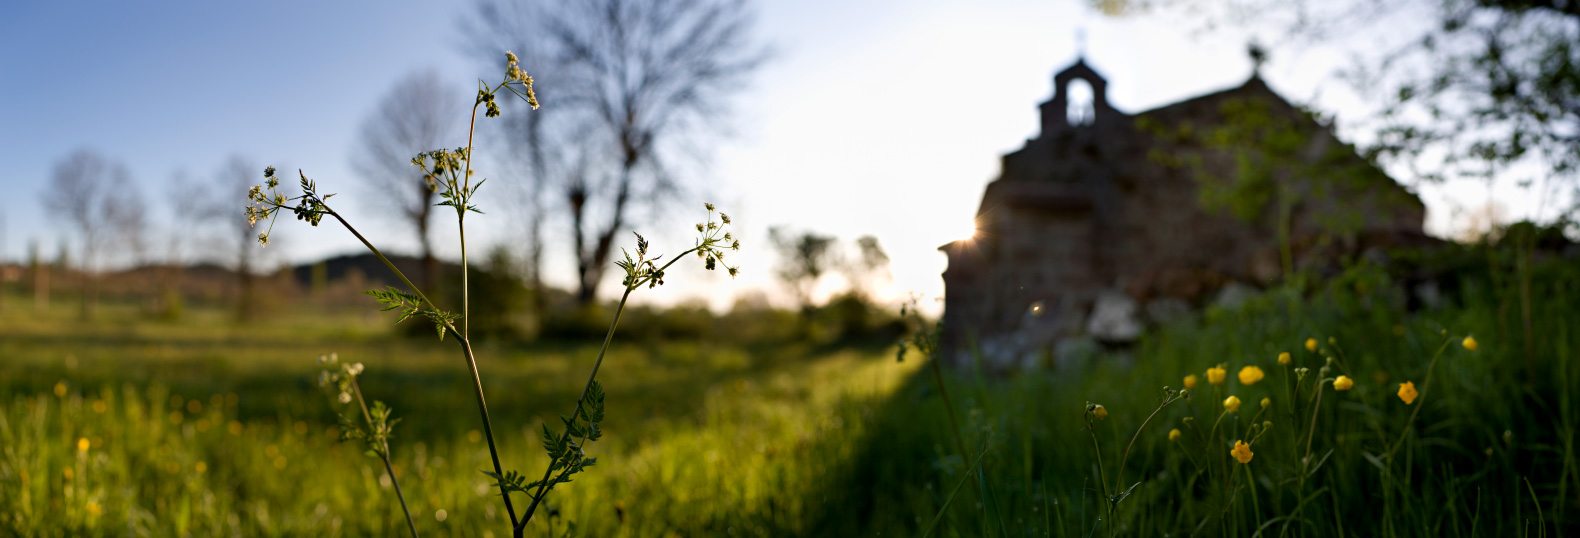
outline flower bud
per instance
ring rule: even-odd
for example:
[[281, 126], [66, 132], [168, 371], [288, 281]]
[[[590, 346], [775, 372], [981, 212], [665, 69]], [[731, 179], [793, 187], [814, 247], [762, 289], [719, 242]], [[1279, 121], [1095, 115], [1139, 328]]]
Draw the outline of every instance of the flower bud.
[[1176, 428], [1171, 430], [1168, 434], [1168, 439], [1175, 442], [1179, 441], [1182, 436], [1182, 431]]
[[1462, 346], [1467, 350], [1472, 351], [1476, 351], [1479, 346], [1477, 342], [1473, 337], [1467, 336], [1462, 342]]
[[1272, 402], [1270, 398], [1264, 397], [1260, 402], [1260, 407], [1263, 409], [1268, 409], [1272, 406]]
[[1308, 338], [1305, 343], [1305, 348], [1310, 352], [1315, 352], [1318, 347], [1318, 341], [1314, 338]]
[[1092, 414], [1098, 419], [1106, 419], [1108, 413], [1105, 407], [1101, 405], [1096, 405], [1093, 409]]
[[1226, 411], [1232, 413], [1237, 412], [1241, 405], [1241, 401], [1238, 397], [1231, 395], [1223, 401], [1223, 405]]
[[1353, 380], [1343, 375], [1339, 375], [1333, 382], [1334, 389], [1338, 391], [1347, 391], [1351, 389], [1354, 384]]
[[1289, 366], [1292, 362], [1292, 358], [1289, 352], [1281, 352], [1277, 358], [1277, 362], [1282, 366]]

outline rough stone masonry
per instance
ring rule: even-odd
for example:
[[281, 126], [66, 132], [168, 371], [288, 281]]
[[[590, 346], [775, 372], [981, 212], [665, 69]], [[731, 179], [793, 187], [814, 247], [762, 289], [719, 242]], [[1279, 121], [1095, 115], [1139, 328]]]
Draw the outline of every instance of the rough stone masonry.
[[[1288, 218], [1294, 265], [1300, 269], [1332, 269], [1342, 259], [1387, 246], [1430, 242], [1423, 232], [1424, 207], [1418, 198], [1333, 136], [1332, 130], [1276, 94], [1255, 74], [1241, 86], [1135, 114], [1123, 113], [1107, 104], [1105, 80], [1081, 59], [1054, 76], [1054, 97], [1041, 105], [1041, 133], [1019, 150], [1003, 156], [1001, 176], [988, 184], [975, 219], [977, 234], [939, 247], [947, 256], [941, 351], [946, 362], [960, 367], [975, 364], [999, 372], [1025, 368], [1053, 358], [1062, 339], [1122, 345], [1138, 337], [1145, 323], [1169, 320], [1219, 298], [1229, 301], [1253, 288], [1278, 282], [1283, 270], [1273, 207], [1250, 219], [1204, 209], [1197, 194], [1202, 173], [1233, 179], [1238, 165], [1229, 150], [1180, 133], [1207, 133], [1224, 122], [1230, 104], [1257, 103], [1270, 115], [1288, 120], [1301, 134], [1310, 163], [1337, 153], [1350, 181], [1322, 182], [1321, 166], [1303, 168], [1308, 174], [1280, 176], [1298, 193]], [[1090, 104], [1071, 103], [1070, 85], [1079, 78], [1092, 88]], [[1190, 166], [1179, 166], [1181, 154], [1201, 156]]]

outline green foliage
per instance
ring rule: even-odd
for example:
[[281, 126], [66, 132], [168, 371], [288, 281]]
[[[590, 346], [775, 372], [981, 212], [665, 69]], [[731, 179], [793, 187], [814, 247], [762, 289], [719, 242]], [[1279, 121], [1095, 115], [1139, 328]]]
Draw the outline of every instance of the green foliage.
[[399, 323], [409, 318], [420, 314], [427, 317], [434, 322], [440, 341], [444, 338], [447, 327], [452, 326], [461, 316], [457, 314], [447, 312], [424, 306], [426, 302], [416, 295], [404, 292], [392, 287], [388, 287], [384, 290], [367, 290], [361, 293], [373, 296], [377, 302], [386, 305], [381, 311], [400, 310], [400, 314], [395, 322]]

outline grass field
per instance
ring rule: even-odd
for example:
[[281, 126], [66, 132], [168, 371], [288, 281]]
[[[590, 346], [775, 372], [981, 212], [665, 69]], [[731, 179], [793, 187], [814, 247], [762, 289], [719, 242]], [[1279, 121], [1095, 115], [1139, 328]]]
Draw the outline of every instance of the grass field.
[[[550, 516], [534, 520], [531, 534], [605, 536], [917, 536], [980, 536], [1565, 536], [1580, 530], [1580, 450], [1576, 450], [1580, 271], [1565, 261], [1531, 274], [1528, 295], [1513, 278], [1466, 275], [1450, 305], [1408, 312], [1404, 287], [1378, 270], [1356, 269], [1298, 293], [1270, 291], [1237, 310], [1215, 310], [1152, 335], [1137, 346], [1002, 380], [950, 372], [945, 386], [962, 423], [961, 454], [927, 362], [916, 356], [895, 363], [892, 348], [811, 346], [788, 342], [625, 342], [618, 339], [600, 377], [609, 391], [606, 437], [591, 448], [600, 463], [550, 495]], [[346, 536], [399, 534], [405, 525], [377, 461], [336, 440], [334, 404], [314, 383], [320, 353], [366, 364], [362, 388], [402, 417], [392, 448], [400, 480], [425, 536], [505, 536], [507, 524], [481, 470], [489, 467], [463, 365], [452, 343], [391, 337], [387, 318], [293, 312], [253, 326], [235, 326], [221, 312], [197, 311], [178, 324], [139, 320], [134, 311], [108, 308], [94, 325], [76, 322], [69, 304], [40, 319], [18, 310], [19, 297], [0, 318], [0, 535]], [[478, 353], [507, 469], [538, 474], [544, 462], [535, 427], [568, 409], [597, 349], [592, 343], [484, 344]], [[1157, 412], [1165, 386], [1179, 389], [1186, 375], [1199, 376], [1192, 395]], [[1247, 385], [1237, 375], [1245, 365], [1261, 368], [1265, 378]], [[1247, 464], [1230, 455], [1239, 440], [1253, 440]], [[1103, 405], [1107, 418], [1085, 421], [1087, 402]], [[1225, 384], [1208, 383], [1207, 369], [1223, 363]], [[1420, 391], [1408, 404], [1397, 393], [1406, 380]], [[1237, 413], [1225, 413], [1222, 402], [1230, 394], [1242, 401]], [[1353, 389], [1334, 390], [1337, 374], [1353, 380]], [[965, 472], [980, 457], [981, 473]]]

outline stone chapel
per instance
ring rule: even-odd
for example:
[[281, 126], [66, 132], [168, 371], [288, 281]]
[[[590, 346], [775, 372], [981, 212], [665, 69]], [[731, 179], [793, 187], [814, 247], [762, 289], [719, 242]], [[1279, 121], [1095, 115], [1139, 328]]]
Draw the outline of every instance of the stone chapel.
[[[1332, 128], [1277, 95], [1255, 74], [1239, 86], [1143, 112], [1125, 113], [1108, 104], [1105, 79], [1082, 59], [1053, 76], [1053, 99], [1040, 105], [1041, 133], [1018, 150], [1003, 156], [1000, 175], [988, 184], [975, 217], [976, 235], [939, 247], [948, 257], [940, 349], [944, 361], [961, 367], [979, 359], [988, 370], [1006, 371], [1026, 367], [1052, 356], [1060, 340], [1076, 336], [1117, 345], [1136, 339], [1142, 326], [1182, 315], [1212, 302], [1228, 289], [1272, 285], [1282, 276], [1285, 264], [1276, 223], [1286, 222], [1293, 265], [1297, 269], [1331, 270], [1344, 261], [1385, 247], [1430, 242], [1423, 232], [1424, 207], [1419, 199], [1334, 136]], [[1250, 218], [1209, 208], [1199, 200], [1202, 176], [1234, 180], [1238, 169], [1233, 149], [1205, 142], [1214, 129], [1226, 124], [1229, 109], [1254, 103], [1270, 117], [1281, 118], [1301, 134], [1298, 172], [1274, 176], [1297, 194], [1282, 219], [1276, 203]], [[1078, 79], [1090, 87], [1089, 101], [1075, 102], [1070, 89]], [[1328, 179], [1342, 170], [1344, 181]]]

